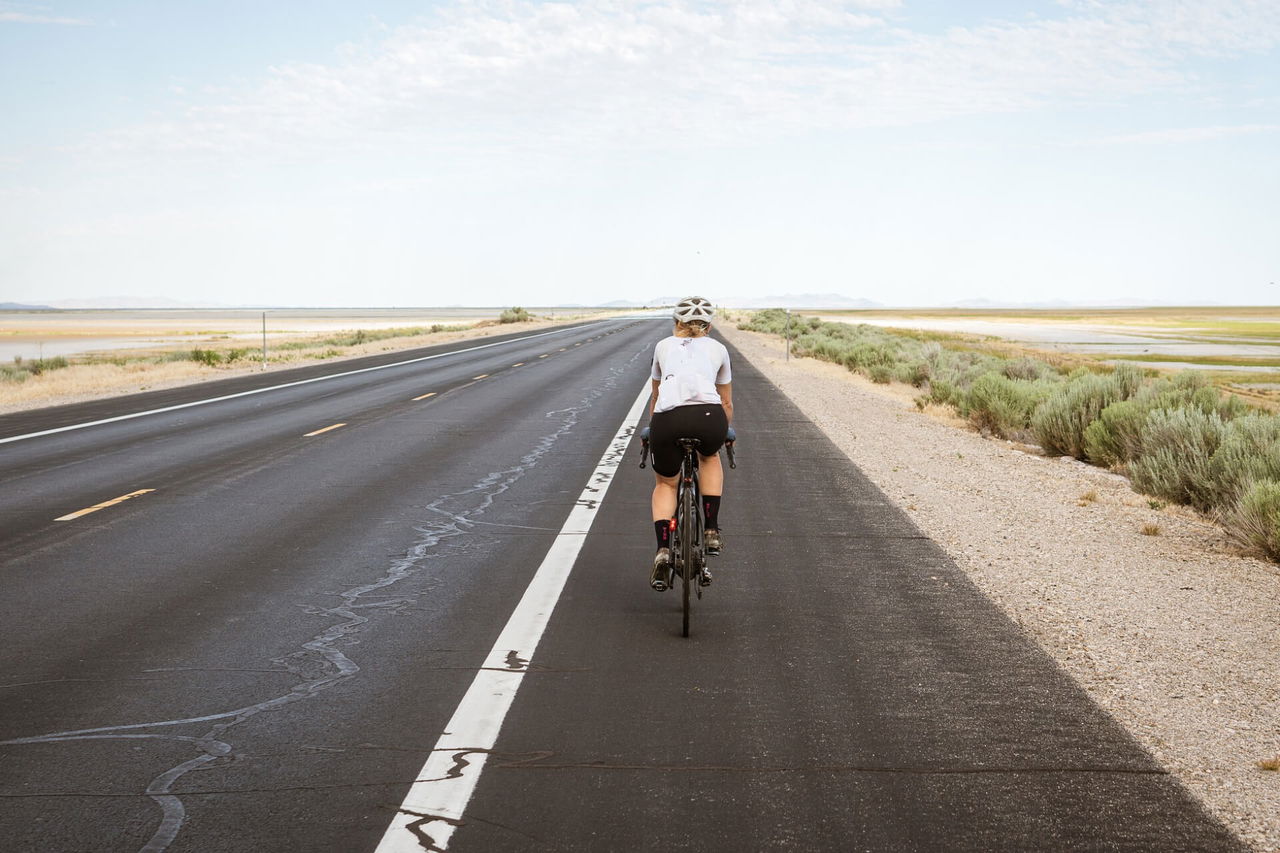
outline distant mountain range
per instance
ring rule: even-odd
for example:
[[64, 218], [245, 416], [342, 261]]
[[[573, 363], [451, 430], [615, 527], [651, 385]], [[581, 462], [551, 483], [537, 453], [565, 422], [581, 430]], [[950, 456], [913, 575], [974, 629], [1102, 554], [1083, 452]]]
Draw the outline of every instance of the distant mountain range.
[[[837, 294], [789, 294], [760, 297], [707, 296], [714, 304], [732, 308], [750, 309], [773, 308], [806, 308], [860, 309], [883, 308], [882, 304], [866, 299], [856, 299]], [[684, 296], [664, 296], [650, 299], [644, 302], [617, 300], [593, 306], [600, 308], [652, 308], [675, 305]]]
[[1088, 302], [1060, 300], [1026, 302], [1004, 301], [983, 298], [974, 298], [947, 303], [937, 306], [942, 308], [977, 309], [1050, 309], [1113, 308], [1131, 307], [1136, 308], [1176, 304], [1180, 306], [1219, 306], [1225, 303], [1208, 301], [1171, 303], [1131, 297]]
[[[977, 297], [945, 303], [906, 305], [888, 305], [868, 299], [850, 297], [833, 293], [787, 294], [751, 297], [712, 294], [707, 297], [718, 306], [743, 309], [782, 308], [851, 310], [896, 308], [991, 309], [1063, 309], [1145, 307], [1174, 304], [1138, 298], [1120, 298], [1094, 302], [1057, 300], [1017, 302]], [[167, 310], [303, 308], [307, 306], [235, 305], [220, 303], [186, 301], [156, 297], [105, 296], [90, 298], [53, 300], [43, 304], [0, 302], [0, 311], [39, 310]], [[543, 307], [566, 308], [644, 309], [672, 306], [685, 296], [664, 295], [642, 301], [617, 300], [591, 305], [572, 303]], [[1213, 306], [1225, 303], [1204, 301], [1176, 304]], [[481, 306], [403, 306], [409, 308], [450, 307], [485, 307]]]

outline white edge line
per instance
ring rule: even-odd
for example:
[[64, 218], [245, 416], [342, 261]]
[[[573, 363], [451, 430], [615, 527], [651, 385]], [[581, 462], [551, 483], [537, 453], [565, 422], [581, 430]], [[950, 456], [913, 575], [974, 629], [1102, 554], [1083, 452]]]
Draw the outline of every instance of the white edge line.
[[[64, 426], [0, 439], [0, 445], [38, 437], [96, 426], [228, 400], [317, 382], [406, 365], [532, 339], [554, 334], [561, 334], [573, 329], [555, 329], [545, 332], [476, 346], [397, 362], [317, 377], [200, 400], [88, 422]], [[596, 322], [611, 322], [604, 320]]]
[[429, 836], [432, 850], [443, 851], [461, 819], [520, 684], [605, 495], [621, 463], [651, 391], [647, 381], [598, 464], [526, 590], [430, 754], [374, 853], [423, 853], [425, 836]]

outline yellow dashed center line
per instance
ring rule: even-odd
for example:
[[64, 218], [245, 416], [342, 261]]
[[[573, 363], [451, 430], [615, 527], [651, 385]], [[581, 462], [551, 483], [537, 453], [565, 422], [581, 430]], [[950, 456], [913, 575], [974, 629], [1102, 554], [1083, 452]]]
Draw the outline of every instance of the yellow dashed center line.
[[559, 351], [562, 352], [563, 352], [567, 350], [567, 348], [560, 348]]
[[426, 399], [435, 396], [437, 392], [429, 392], [420, 396], [413, 398], [412, 397], [413, 401], [418, 401]]
[[539, 359], [545, 358], [549, 357], [550, 354], [549, 353], [547, 354], [543, 354], [539, 356]]
[[337, 423], [321, 429], [305, 434], [304, 437], [311, 437], [345, 426], [347, 423]]
[[582, 344], [582, 342], [578, 342], [574, 344], [575, 347], [583, 345]]
[[142, 489], [130, 493], [66, 515], [53, 519], [56, 521], [69, 521], [111, 506], [122, 503], [133, 498], [156, 491], [153, 489]]
[[519, 362], [521, 363], [516, 363], [510, 366], [514, 367], [512, 368], [522, 366], [526, 363], [523, 362]]

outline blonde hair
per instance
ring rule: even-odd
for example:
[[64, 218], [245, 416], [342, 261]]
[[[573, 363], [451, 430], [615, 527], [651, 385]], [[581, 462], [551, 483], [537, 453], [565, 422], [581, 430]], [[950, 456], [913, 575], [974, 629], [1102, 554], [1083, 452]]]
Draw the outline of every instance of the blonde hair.
[[678, 337], [695, 338], [707, 335], [710, 327], [709, 323], [697, 321], [687, 322], [675, 321], [675, 327], [674, 334]]

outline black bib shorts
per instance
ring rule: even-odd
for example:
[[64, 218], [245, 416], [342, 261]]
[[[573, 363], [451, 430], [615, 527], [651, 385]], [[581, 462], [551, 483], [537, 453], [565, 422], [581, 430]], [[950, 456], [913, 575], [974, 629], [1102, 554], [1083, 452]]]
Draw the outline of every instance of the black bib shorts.
[[650, 423], [650, 444], [654, 471], [664, 477], [677, 476], [684, 453], [676, 441], [682, 438], [695, 438], [701, 442], [698, 453], [704, 456], [714, 456], [724, 444], [728, 429], [727, 416], [721, 404], [696, 404], [679, 407], [652, 415]]

